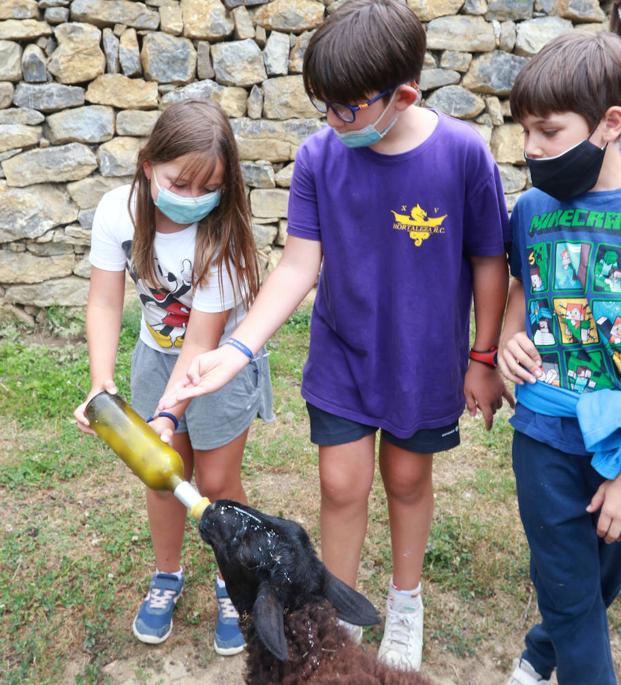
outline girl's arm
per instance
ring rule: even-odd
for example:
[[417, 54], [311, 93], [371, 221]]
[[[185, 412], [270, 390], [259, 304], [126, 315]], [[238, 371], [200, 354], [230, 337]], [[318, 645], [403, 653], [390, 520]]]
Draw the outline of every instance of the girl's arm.
[[80, 429], [85, 432], [94, 434], [84, 413], [85, 406], [93, 396], [104, 389], [116, 394], [116, 387], [113, 379], [123, 311], [125, 278], [125, 271], [106, 271], [92, 266], [86, 316], [86, 330], [90, 368], [91, 388], [84, 402], [78, 406], [74, 412], [74, 416]]
[[[479, 256], [470, 258], [473, 275], [473, 296], [476, 334], [473, 349], [478, 350], [487, 350], [496, 345], [499, 339], [503, 312], [505, 307], [508, 281], [507, 263], [505, 255], [497, 256]], [[512, 407], [514, 403], [511, 393], [507, 390], [501, 377], [496, 370], [476, 361], [470, 363], [464, 382], [464, 392], [467, 408], [471, 415], [475, 416], [478, 408], [482, 413], [487, 430], [491, 429], [494, 413], [502, 406], [503, 396]]]
[[525, 311], [525, 303], [523, 286], [521, 280], [513, 277], [509, 290], [508, 302], [504, 325], [499, 344], [498, 359], [498, 364], [502, 374], [509, 380], [521, 385], [525, 381], [533, 383], [544, 374], [541, 369], [541, 358], [534, 344], [528, 337], [524, 329]]
[[[255, 354], [287, 319], [314, 285], [319, 273], [322, 257], [321, 242], [289, 236], [280, 262], [262, 287], [248, 315], [231, 336], [239, 340]], [[243, 353], [231, 345], [224, 345], [218, 349], [195, 357], [189, 367], [186, 380], [164, 396], [160, 402], [159, 409], [173, 407], [182, 400], [212, 392], [222, 387], [236, 375], [250, 360]]]

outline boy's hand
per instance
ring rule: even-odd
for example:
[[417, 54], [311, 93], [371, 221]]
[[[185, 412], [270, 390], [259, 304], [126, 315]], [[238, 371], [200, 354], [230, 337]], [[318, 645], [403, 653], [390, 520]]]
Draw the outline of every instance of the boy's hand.
[[97, 434], [89, 427], [90, 425], [85, 413], [84, 414], [86, 406], [92, 397], [104, 390], [111, 394], [117, 394], [117, 388], [113, 380], [107, 380], [99, 384], [92, 387], [83, 403], [76, 408], [73, 413], [75, 419], [78, 427], [82, 432], [93, 435]]
[[158, 411], [165, 410], [174, 406], [184, 400], [211, 393], [221, 388], [239, 373], [239, 372], [249, 361], [248, 357], [231, 345], [224, 345], [219, 348], [196, 356], [191, 363], [187, 372], [187, 377], [161, 398], [158, 407]]
[[467, 408], [472, 417], [476, 416], [477, 408], [481, 410], [487, 431], [491, 429], [495, 412], [502, 407], [504, 397], [512, 408], [516, 405], [512, 395], [507, 389], [501, 377], [496, 370], [478, 362], [472, 361], [466, 374], [464, 384], [464, 392]]
[[602, 538], [609, 544], [615, 542], [621, 541], [621, 475], [614, 480], [605, 481], [598, 489], [586, 509], [589, 513], [593, 513], [601, 509], [597, 526], [597, 535]]
[[498, 355], [498, 366], [503, 375], [509, 380], [520, 385], [526, 382], [533, 383], [544, 376], [541, 358], [534, 344], [528, 337], [524, 331], [520, 331], [507, 340], [500, 340]]

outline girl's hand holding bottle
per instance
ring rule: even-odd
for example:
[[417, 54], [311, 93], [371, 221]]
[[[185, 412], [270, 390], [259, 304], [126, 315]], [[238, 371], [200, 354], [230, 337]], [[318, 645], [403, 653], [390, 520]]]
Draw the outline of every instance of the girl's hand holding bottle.
[[92, 435], [97, 435], [90, 427], [90, 424], [85, 414], [85, 410], [86, 406], [91, 399], [93, 397], [104, 390], [111, 394], [117, 394], [118, 390], [113, 380], [109, 379], [92, 386], [84, 402], [82, 403], [75, 409], [73, 414], [79, 429], [83, 432]]

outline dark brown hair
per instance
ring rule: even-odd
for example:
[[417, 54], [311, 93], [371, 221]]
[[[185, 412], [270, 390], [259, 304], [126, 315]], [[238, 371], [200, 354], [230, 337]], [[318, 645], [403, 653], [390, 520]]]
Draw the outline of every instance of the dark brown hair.
[[561, 35], [546, 44], [542, 50], [530, 60], [518, 75], [511, 91], [510, 100], [512, 116], [517, 121], [523, 120], [527, 115], [546, 116], [555, 112], [573, 112], [583, 116], [591, 129], [596, 126], [610, 107], [621, 105], [621, 37], [609, 32], [590, 33], [576, 30]]
[[259, 276], [254, 239], [236, 143], [228, 118], [217, 104], [200, 101], [188, 100], [171, 105], [160, 115], [147, 142], [140, 151], [129, 199], [129, 209], [135, 229], [132, 250], [132, 259], [137, 275], [154, 288], [162, 287], [155, 273], [154, 248], [155, 226], [155, 207], [151, 194], [150, 185], [143, 168], [145, 161], [154, 164], [169, 162], [187, 154], [187, 163], [179, 177], [197, 179], [201, 183], [207, 183], [218, 161], [222, 163], [224, 171], [220, 205], [198, 224], [193, 267], [193, 286], [204, 285], [211, 265], [217, 267], [220, 286], [222, 286], [222, 269], [223, 265], [232, 281], [236, 283], [246, 306], [253, 300], [259, 288]]
[[419, 80], [423, 64], [426, 46], [426, 34], [420, 21], [408, 6], [398, 0], [350, 0], [338, 8], [314, 33], [305, 52], [303, 70], [304, 85], [307, 93], [324, 100], [342, 103], [354, 103], [371, 93], [395, 88], [402, 84]]

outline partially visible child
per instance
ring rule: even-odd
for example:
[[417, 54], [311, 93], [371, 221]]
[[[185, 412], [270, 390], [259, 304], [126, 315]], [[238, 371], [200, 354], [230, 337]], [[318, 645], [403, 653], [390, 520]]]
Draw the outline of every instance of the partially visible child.
[[[518, 402], [514, 418], [513, 462], [520, 512], [531, 552], [531, 572], [542, 620], [526, 634], [526, 647], [509, 680], [509, 685], [547, 685], [555, 669], [559, 685], [615, 685], [606, 610], [621, 589], [621, 346], [613, 331], [621, 313], [621, 294], [606, 286], [601, 267], [621, 259], [621, 155], [618, 144], [621, 133], [621, 39], [611, 33], [593, 34], [575, 31], [552, 40], [526, 65], [517, 78], [510, 97], [513, 117], [525, 128], [524, 148], [534, 187], [519, 198], [512, 215], [513, 240], [511, 258], [512, 281], [498, 361], [505, 376], [518, 384]], [[542, 277], [542, 287], [535, 288], [529, 276], [536, 265]], [[542, 321], [546, 321], [545, 335], [540, 335]]]
[[[335, 575], [354, 587], [367, 526], [367, 506], [374, 475], [376, 433], [380, 429], [379, 464], [387, 497], [394, 573], [389, 586], [385, 629], [379, 659], [407, 670], [420, 669], [423, 637], [423, 609], [420, 580], [433, 511], [432, 456], [459, 444], [459, 419], [465, 404], [473, 415], [480, 409], [488, 429], [507, 392], [494, 364], [508, 281], [505, 247], [509, 228], [498, 171], [482, 139], [468, 124], [416, 105], [426, 43], [424, 28], [408, 5], [398, 0], [352, 0], [341, 5], [314, 34], [306, 51], [303, 71], [307, 93], [327, 118], [328, 126], [308, 139], [297, 154], [290, 198], [287, 242], [281, 262], [266, 282], [247, 318], [234, 333], [242, 348], [226, 346], [193, 362], [190, 375], [198, 385], [181, 394], [186, 397], [212, 392], [237, 373], [294, 310], [321, 274], [311, 322], [310, 347], [302, 384], [311, 424], [311, 441], [318, 445], [321, 492], [321, 548], [324, 562]], [[468, 366], [470, 304], [474, 294], [476, 334]], [[350, 625], [351, 634], [360, 641], [362, 630]]]
[[[124, 300], [125, 269], [135, 282], [142, 313], [140, 337], [133, 352], [131, 378], [133, 408], [182, 455], [187, 480], [195, 474], [198, 490], [212, 500], [225, 498], [248, 502], [239, 475], [249, 426], [257, 415], [271, 419], [271, 389], [267, 359], [258, 356], [215, 395], [176, 405], [156, 414], [158, 399], [167, 387], [185, 376], [190, 360], [196, 355], [226, 342], [231, 331], [240, 323], [259, 286], [254, 243], [236, 145], [228, 119], [220, 108], [208, 103], [187, 101], [172, 106], [161, 114], [146, 145], [141, 150], [133, 183], [108, 192], [98, 205], [94, 219], [90, 257], [92, 268], [87, 313], [87, 334], [92, 386], [85, 402], [74, 411], [80, 430], [92, 432], [83, 411], [90, 397], [104, 389], [115, 392], [114, 374]], [[140, 641], [153, 644], [162, 643], [172, 631], [172, 614], [185, 582], [180, 562], [186, 510], [170, 493], [147, 490], [146, 497], [156, 568], [147, 594], [133, 622], [133, 632]], [[220, 576], [216, 580], [218, 614], [214, 642], [217, 653], [227, 655], [241, 651], [244, 646], [237, 615]]]

